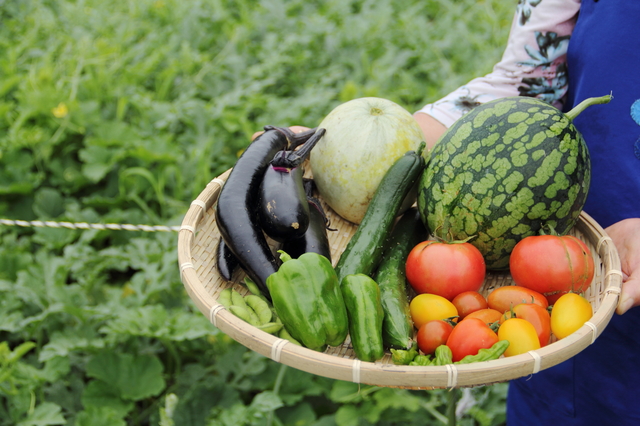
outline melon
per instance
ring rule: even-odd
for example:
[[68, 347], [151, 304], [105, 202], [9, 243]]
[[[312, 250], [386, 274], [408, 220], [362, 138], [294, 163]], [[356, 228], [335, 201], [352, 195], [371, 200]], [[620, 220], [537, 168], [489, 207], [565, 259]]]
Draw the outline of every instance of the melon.
[[[389, 100], [373, 97], [366, 97], [352, 100], [339, 105], [324, 118], [318, 127], [326, 130], [325, 134], [312, 151], [310, 157], [310, 164], [314, 180], [321, 196], [332, 209], [344, 219], [356, 224], [360, 223], [374, 194], [384, 175], [394, 162], [410, 150], [417, 150], [424, 139], [422, 130], [411, 114], [401, 106]], [[413, 200], [408, 199], [403, 207], [407, 208], [415, 199], [417, 192], [413, 191]]]

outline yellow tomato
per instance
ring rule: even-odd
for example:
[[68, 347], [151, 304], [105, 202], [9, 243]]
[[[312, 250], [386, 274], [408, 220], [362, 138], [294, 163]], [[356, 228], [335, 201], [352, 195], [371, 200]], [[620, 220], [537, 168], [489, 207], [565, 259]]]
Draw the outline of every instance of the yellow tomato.
[[584, 325], [592, 316], [593, 312], [591, 304], [582, 296], [576, 293], [568, 293], [563, 295], [554, 303], [551, 314], [551, 332], [559, 339], [566, 337], [574, 332]]
[[458, 312], [453, 303], [444, 297], [438, 295], [426, 293], [415, 296], [410, 303], [410, 314], [416, 328], [420, 328], [424, 324], [432, 320], [442, 320], [458, 316]]
[[498, 336], [499, 340], [509, 340], [509, 345], [504, 354], [505, 357], [517, 355], [540, 348], [540, 341], [535, 327], [529, 322], [523, 319], [514, 317], [508, 319], [501, 324], [498, 330]]

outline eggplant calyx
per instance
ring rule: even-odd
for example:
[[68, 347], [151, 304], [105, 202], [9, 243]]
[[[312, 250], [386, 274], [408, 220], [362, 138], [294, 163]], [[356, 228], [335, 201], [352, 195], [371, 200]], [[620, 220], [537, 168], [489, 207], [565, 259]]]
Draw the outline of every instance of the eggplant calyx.
[[287, 149], [293, 150], [307, 141], [311, 137], [316, 133], [317, 128], [313, 128], [299, 133], [295, 133], [288, 127], [280, 127], [269, 125], [267, 125], [263, 128], [265, 132], [270, 131], [276, 131], [284, 135], [287, 140]]
[[304, 142], [303, 142], [298, 150], [289, 150], [281, 151], [276, 154], [271, 162], [271, 166], [275, 169], [281, 168], [286, 169], [293, 169], [300, 166], [309, 155], [312, 149], [323, 136], [326, 130], [322, 128], [318, 130]]

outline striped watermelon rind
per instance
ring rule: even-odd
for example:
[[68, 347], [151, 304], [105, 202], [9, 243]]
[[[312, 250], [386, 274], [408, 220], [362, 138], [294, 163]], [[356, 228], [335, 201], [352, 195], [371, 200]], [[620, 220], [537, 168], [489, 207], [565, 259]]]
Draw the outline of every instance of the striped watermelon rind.
[[584, 206], [588, 192], [591, 176], [589, 152], [582, 136], [572, 123], [570, 118], [552, 106], [535, 98], [513, 97], [490, 101], [475, 108], [453, 124], [433, 149], [430, 161], [421, 178], [419, 186], [418, 205], [424, 221], [434, 236], [446, 240], [469, 240], [483, 253], [488, 270], [502, 270], [508, 268], [509, 255], [517, 242], [528, 236], [538, 234], [543, 227], [553, 227], [558, 234], [566, 234], [575, 224]]

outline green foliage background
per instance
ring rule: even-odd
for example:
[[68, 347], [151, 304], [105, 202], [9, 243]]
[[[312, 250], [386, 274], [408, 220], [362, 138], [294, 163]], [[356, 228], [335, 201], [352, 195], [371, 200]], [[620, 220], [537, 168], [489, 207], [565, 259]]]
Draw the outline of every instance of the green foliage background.
[[[335, 105], [360, 96], [389, 98], [412, 111], [491, 68], [502, 53], [516, 3], [497, 0], [233, 0], [0, 0], [0, 218], [26, 220], [179, 225], [190, 203], [211, 179], [231, 167], [253, 133], [268, 124], [316, 126]], [[0, 226], [0, 425], [163, 425], [415, 425], [445, 423], [447, 391], [414, 391], [363, 386], [313, 376], [275, 363], [248, 350], [217, 331], [194, 307], [184, 290], [177, 271], [176, 234]], [[505, 384], [463, 391], [459, 424], [501, 424], [504, 420]]]

